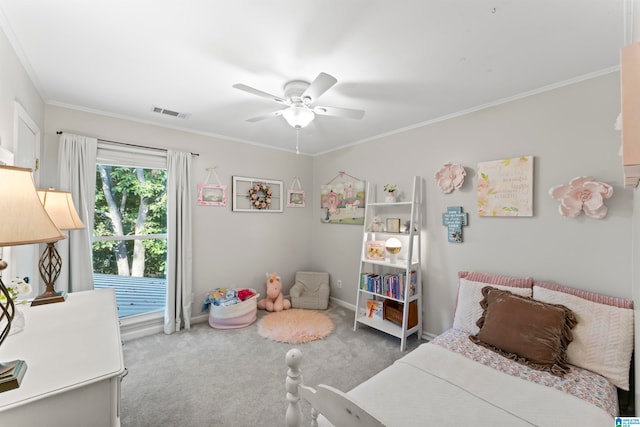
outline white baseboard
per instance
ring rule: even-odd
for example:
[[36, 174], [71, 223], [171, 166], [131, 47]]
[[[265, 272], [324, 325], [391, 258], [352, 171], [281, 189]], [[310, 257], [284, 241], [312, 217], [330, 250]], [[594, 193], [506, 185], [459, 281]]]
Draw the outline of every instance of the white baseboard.
[[[120, 320], [120, 329], [122, 342], [126, 342], [135, 339], [140, 338], [158, 333], [162, 333], [164, 330], [164, 320], [161, 312], [127, 317]], [[208, 312], [191, 318], [191, 325], [208, 321]]]
[[138, 325], [127, 327], [121, 327], [121, 337], [123, 342], [125, 342], [163, 332], [164, 330], [163, 321], [159, 320], [153, 325]]
[[[160, 313], [138, 316], [133, 316], [121, 319], [120, 325], [121, 333], [121, 338], [123, 342], [163, 332], [165, 328], [161, 311]], [[355, 312], [356, 307], [355, 305], [330, 296], [330, 303], [350, 310]], [[208, 313], [204, 313], [191, 318], [191, 324], [195, 324], [207, 322], [209, 317]], [[436, 337], [438, 334], [433, 334], [423, 331], [421, 339], [429, 341]]]
[[356, 307], [354, 304], [348, 303], [346, 302], [333, 297], [330, 297], [330, 302], [334, 304], [348, 309], [355, 312]]
[[206, 313], [191, 318], [191, 324], [194, 324], [208, 322], [209, 315], [210, 314]]

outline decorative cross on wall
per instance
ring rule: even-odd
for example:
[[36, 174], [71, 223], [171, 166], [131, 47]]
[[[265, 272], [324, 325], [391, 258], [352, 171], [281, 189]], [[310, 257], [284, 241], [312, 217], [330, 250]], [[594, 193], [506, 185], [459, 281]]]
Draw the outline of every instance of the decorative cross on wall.
[[462, 230], [462, 226], [467, 226], [468, 222], [468, 213], [462, 213], [462, 207], [448, 207], [446, 212], [442, 214], [442, 225], [447, 226], [448, 228], [448, 241], [454, 243], [463, 243]]

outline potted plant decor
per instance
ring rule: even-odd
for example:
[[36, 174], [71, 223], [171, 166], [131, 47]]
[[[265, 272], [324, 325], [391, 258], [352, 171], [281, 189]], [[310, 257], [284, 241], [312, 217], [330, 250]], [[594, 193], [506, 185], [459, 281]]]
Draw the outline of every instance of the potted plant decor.
[[385, 202], [390, 203], [392, 203], [396, 201], [395, 193], [397, 188], [397, 184], [385, 184], [383, 189], [385, 194]]

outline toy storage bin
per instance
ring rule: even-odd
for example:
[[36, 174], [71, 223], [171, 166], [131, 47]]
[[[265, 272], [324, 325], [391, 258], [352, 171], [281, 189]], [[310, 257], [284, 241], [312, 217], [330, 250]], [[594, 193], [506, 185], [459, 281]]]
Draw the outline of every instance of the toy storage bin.
[[225, 306], [216, 306], [211, 303], [209, 314], [209, 323], [211, 327], [219, 329], [242, 328], [250, 325], [256, 320], [257, 310], [257, 302], [259, 295], [255, 290], [251, 289], [256, 294], [247, 300], [236, 304]]

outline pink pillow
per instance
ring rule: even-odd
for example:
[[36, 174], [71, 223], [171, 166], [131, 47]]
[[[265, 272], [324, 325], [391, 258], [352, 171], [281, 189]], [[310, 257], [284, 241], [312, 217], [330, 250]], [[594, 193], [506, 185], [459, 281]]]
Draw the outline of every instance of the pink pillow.
[[458, 274], [459, 278], [464, 278], [469, 281], [480, 282], [492, 285], [497, 285], [520, 288], [532, 288], [533, 284], [533, 279], [530, 277], [521, 278], [496, 274], [475, 272], [460, 271]]

